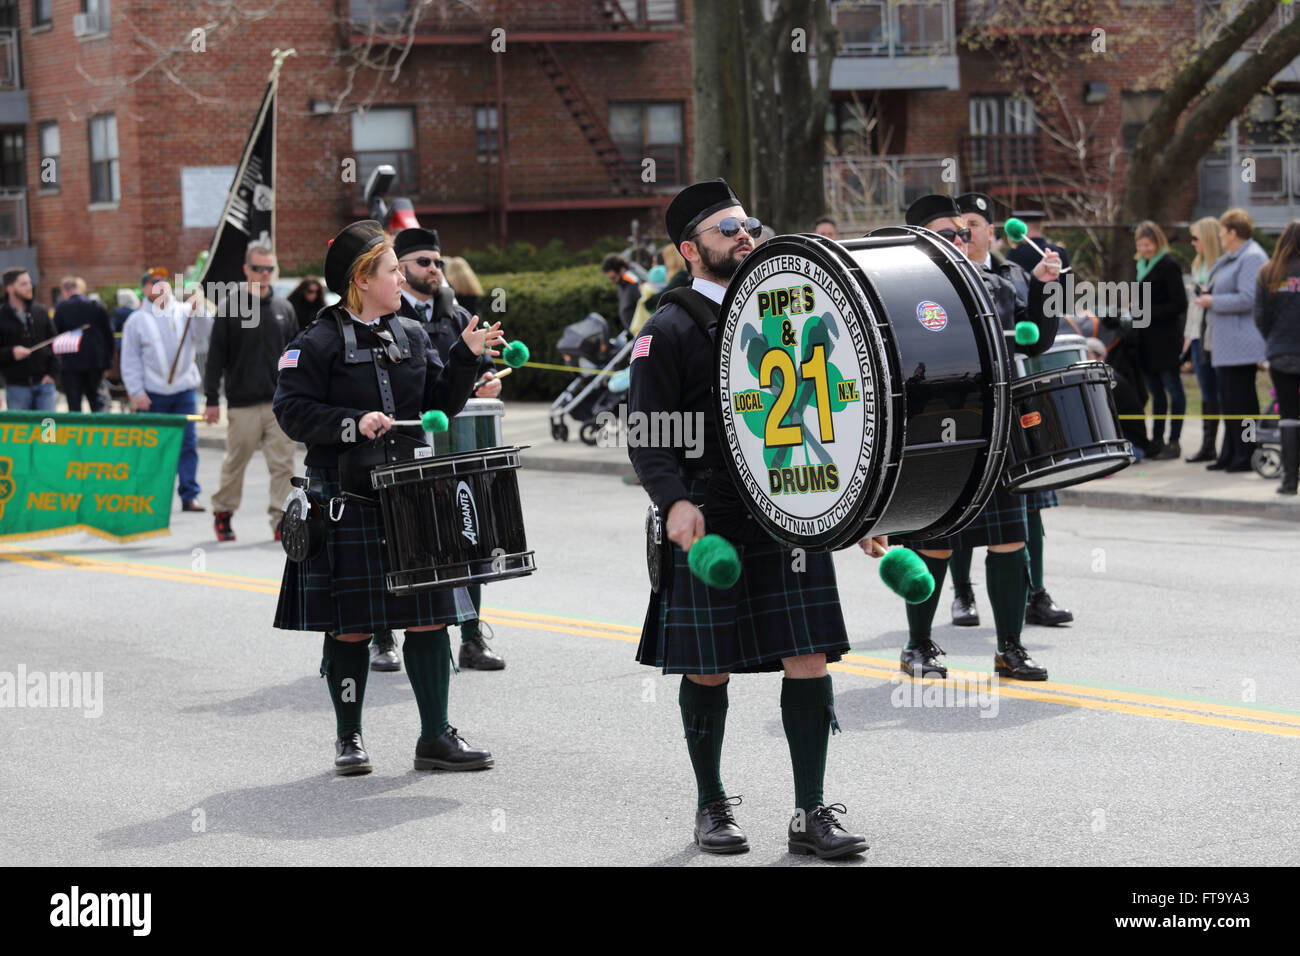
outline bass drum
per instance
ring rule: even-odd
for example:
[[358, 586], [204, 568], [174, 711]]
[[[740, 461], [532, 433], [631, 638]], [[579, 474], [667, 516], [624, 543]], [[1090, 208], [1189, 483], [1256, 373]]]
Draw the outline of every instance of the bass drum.
[[837, 242], [815, 235], [779, 236], [758, 246], [740, 265], [724, 298], [716, 340], [717, 404], [724, 459], [746, 505], [768, 533], [790, 545], [819, 550], [846, 547], [868, 534], [950, 535], [973, 520], [998, 484], [1005, 459], [1009, 425], [1009, 357], [1002, 330], [980, 273], [954, 246], [923, 227], [890, 227], [856, 240]]

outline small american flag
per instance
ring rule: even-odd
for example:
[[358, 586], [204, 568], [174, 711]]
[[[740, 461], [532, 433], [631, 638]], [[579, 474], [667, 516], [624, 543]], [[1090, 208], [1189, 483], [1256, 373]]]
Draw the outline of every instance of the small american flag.
[[82, 338], [82, 330], [76, 330], [63, 333], [54, 338], [52, 342], [52, 350], [55, 355], [78, 353]]
[[647, 356], [649, 351], [652, 335], [645, 335], [638, 339], [635, 345], [631, 356], [631, 360], [641, 357]]
[[291, 349], [284, 353], [278, 363], [278, 370], [283, 370], [287, 368], [296, 368], [300, 353], [300, 349]]

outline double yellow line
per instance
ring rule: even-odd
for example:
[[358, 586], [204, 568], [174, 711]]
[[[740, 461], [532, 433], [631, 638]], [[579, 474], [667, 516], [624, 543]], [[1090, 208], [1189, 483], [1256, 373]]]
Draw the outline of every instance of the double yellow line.
[[[1173, 697], [1062, 682], [1026, 682], [999, 680], [995, 691], [1001, 697], [1278, 736], [1300, 738], [1300, 713]], [[0, 559], [43, 570], [85, 570], [278, 596], [280, 587], [277, 579], [158, 565], [110, 561], [78, 555], [0, 546]], [[534, 612], [484, 607], [484, 620], [499, 626], [637, 643], [641, 632], [639, 627]], [[894, 660], [849, 652], [840, 663], [829, 665], [833, 671], [893, 682], [905, 680]], [[950, 669], [947, 680], [929, 678], [921, 682], [942, 695], [949, 683], [968, 694], [973, 686], [988, 693], [990, 673]]]

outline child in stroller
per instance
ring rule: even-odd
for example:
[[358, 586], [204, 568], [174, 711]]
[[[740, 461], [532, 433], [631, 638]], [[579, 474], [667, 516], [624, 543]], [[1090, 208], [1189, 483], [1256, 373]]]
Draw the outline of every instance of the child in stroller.
[[556, 345], [563, 364], [581, 370], [550, 406], [551, 438], [567, 442], [570, 430], [564, 416], [569, 415], [579, 423], [579, 437], [585, 444], [597, 445], [602, 428], [599, 416], [604, 412], [616, 412], [619, 404], [625, 401], [629, 378], [628, 367], [634, 339], [628, 329], [623, 329], [616, 337], [610, 338], [608, 320], [593, 311], [583, 319], [566, 327]]

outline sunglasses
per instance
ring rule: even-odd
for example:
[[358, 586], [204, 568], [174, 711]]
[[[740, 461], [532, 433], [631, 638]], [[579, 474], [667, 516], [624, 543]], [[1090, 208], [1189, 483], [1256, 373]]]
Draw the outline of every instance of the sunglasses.
[[941, 229], [936, 231], [939, 236], [950, 242], [954, 242], [955, 239], [960, 238], [963, 243], [969, 243], [972, 238], [972, 233], [971, 228], [967, 227], [959, 230], [945, 229]]
[[422, 268], [427, 268], [431, 265], [435, 266], [439, 271], [443, 271], [445, 267], [445, 261], [441, 258], [434, 258], [423, 256], [411, 259], [403, 260], [403, 262], [413, 262]]
[[742, 228], [752, 238], [757, 238], [762, 234], [763, 225], [757, 218], [749, 217], [742, 221], [736, 217], [726, 217], [715, 225], [695, 232], [688, 239], [692, 238], [717, 228], [721, 235], [729, 239], [737, 236]]
[[272, 265], [268, 266], [258, 265], [250, 265], [246, 267], [251, 271], [263, 274], [269, 274], [275, 271], [276, 266]]
[[380, 364], [399, 364], [403, 358], [401, 351], [397, 346], [391, 333], [385, 330], [375, 328], [374, 332], [377, 336], [384, 344], [384, 354], [388, 361]]

